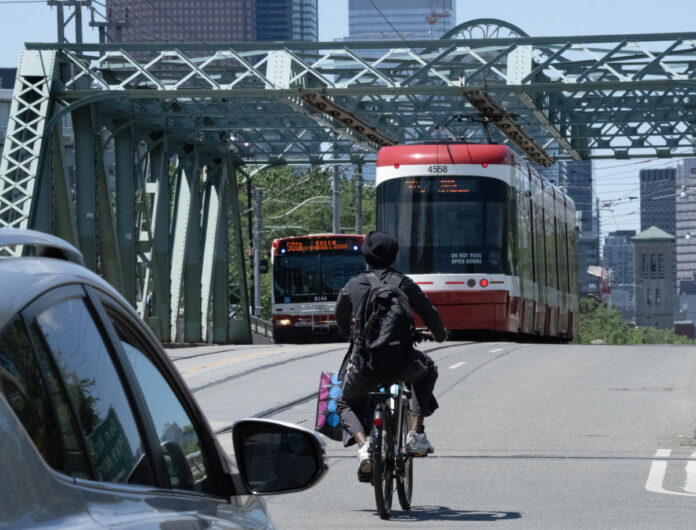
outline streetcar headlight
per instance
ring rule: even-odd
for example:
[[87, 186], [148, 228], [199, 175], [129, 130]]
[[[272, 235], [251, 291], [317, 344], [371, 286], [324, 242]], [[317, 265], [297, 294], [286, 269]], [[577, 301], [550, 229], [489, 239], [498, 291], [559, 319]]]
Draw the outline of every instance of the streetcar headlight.
[[279, 326], [287, 326], [291, 325], [291, 320], [289, 319], [281, 319], [277, 321]]

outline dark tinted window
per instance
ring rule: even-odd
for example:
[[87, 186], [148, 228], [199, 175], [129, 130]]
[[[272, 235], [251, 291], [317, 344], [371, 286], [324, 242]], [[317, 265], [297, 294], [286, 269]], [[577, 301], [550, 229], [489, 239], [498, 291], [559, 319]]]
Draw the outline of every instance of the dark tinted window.
[[58, 440], [58, 429], [52, 413], [40, 369], [24, 326], [20, 319], [16, 319], [12, 324], [5, 328], [0, 337], [0, 390], [32, 439], [38, 450], [49, 465], [58, 470], [65, 471], [65, 463]]
[[37, 318], [38, 325], [52, 353], [63, 380], [84, 435], [94, 470], [96, 481], [153, 484], [148, 462], [135, 420], [122, 384], [102, 337], [83, 299], [73, 299], [59, 303], [42, 312]]
[[350, 250], [345, 252], [329, 253], [319, 253], [289, 254], [275, 256], [273, 270], [274, 303], [291, 303], [321, 301], [336, 301], [341, 288], [353, 277], [358, 275], [366, 269], [364, 259], [359, 250]]
[[124, 349], [139, 383], [156, 430], [171, 483], [173, 488], [212, 493], [208, 470], [208, 462], [199, 437], [190, 418], [171, 387], [153, 363], [145, 353], [146, 349], [116, 317], [114, 323]]
[[472, 177], [416, 177], [389, 180], [379, 185], [377, 192], [377, 229], [398, 236], [400, 249], [393, 267], [407, 274], [442, 273], [504, 273], [507, 265], [505, 228], [507, 193], [505, 183], [497, 180]]

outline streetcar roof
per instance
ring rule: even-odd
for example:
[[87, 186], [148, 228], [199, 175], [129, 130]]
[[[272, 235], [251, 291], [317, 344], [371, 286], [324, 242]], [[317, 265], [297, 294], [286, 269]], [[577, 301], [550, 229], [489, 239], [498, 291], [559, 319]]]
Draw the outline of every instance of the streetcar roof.
[[383, 147], [377, 155], [376, 167], [389, 166], [394, 164], [417, 165], [435, 164], [439, 165], [450, 164], [483, 164], [481, 163], [515, 165], [515, 155], [511, 148], [505, 145], [487, 144], [442, 143], [444, 144], [437, 144], [402, 145]]

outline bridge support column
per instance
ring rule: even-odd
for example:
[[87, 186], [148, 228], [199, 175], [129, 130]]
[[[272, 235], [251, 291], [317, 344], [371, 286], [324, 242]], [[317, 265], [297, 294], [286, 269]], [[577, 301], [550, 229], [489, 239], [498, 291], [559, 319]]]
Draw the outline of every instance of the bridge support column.
[[237, 313], [230, 323], [230, 341], [235, 344], [252, 344], [252, 339], [250, 323], [249, 302], [246, 268], [246, 248], [245, 241], [242, 235], [242, 227], [236, 167], [232, 161], [227, 162], [231, 223], [232, 237], [235, 243], [230, 247], [234, 250], [231, 262], [232, 279], [237, 282], [230, 290], [239, 307]]
[[193, 343], [202, 341], [200, 312], [201, 308], [201, 203], [200, 188], [201, 168], [198, 153], [189, 158], [185, 173], [189, 191], [188, 226], [186, 233], [186, 238], [183, 268], [184, 302], [184, 341]]
[[[223, 344], [228, 342], [228, 235], [226, 210], [227, 206], [225, 199], [227, 183], [227, 167], [218, 160], [210, 168], [209, 177], [206, 183], [204, 251], [203, 249], [201, 325], [205, 337], [211, 342]], [[212, 319], [212, 325], [211, 334], [207, 332]]]
[[73, 111], [71, 115], [73, 124], [75, 147], [75, 186], [76, 208], [76, 221], [80, 251], [82, 252], [86, 266], [92, 270], [97, 271], [96, 207], [95, 182], [95, 167], [96, 153], [95, 132], [92, 113], [90, 106], [84, 106]]
[[[153, 204], [152, 221], [152, 249], [151, 272], [154, 283], [152, 290], [153, 294], [152, 316], [159, 324], [151, 327], [160, 330], [157, 334], [161, 341], [169, 341], [170, 333], [170, 263], [169, 230], [170, 219], [169, 210], [170, 206], [168, 142], [165, 136], [155, 144], [150, 153], [151, 167], [151, 178], [156, 187]], [[144, 296], [149, 295], [145, 291]]]
[[117, 239], [121, 264], [121, 292], [128, 302], [135, 307], [136, 297], [136, 259], [135, 244], [136, 240], [135, 227], [135, 176], [133, 139], [131, 127], [129, 125], [122, 127], [114, 136], [116, 176], [116, 217]]

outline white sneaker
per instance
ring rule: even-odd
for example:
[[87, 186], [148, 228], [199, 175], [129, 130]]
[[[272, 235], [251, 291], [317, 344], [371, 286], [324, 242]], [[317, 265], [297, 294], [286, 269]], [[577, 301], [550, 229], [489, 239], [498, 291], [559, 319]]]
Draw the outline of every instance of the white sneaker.
[[365, 443], [358, 451], [359, 466], [358, 471], [358, 477], [360, 481], [370, 481], [372, 474], [371, 463], [369, 449], [369, 443]]
[[428, 440], [425, 433], [418, 433], [414, 430], [410, 430], [407, 435], [406, 444], [406, 450], [409, 455], [425, 455], [433, 453], [434, 449]]

